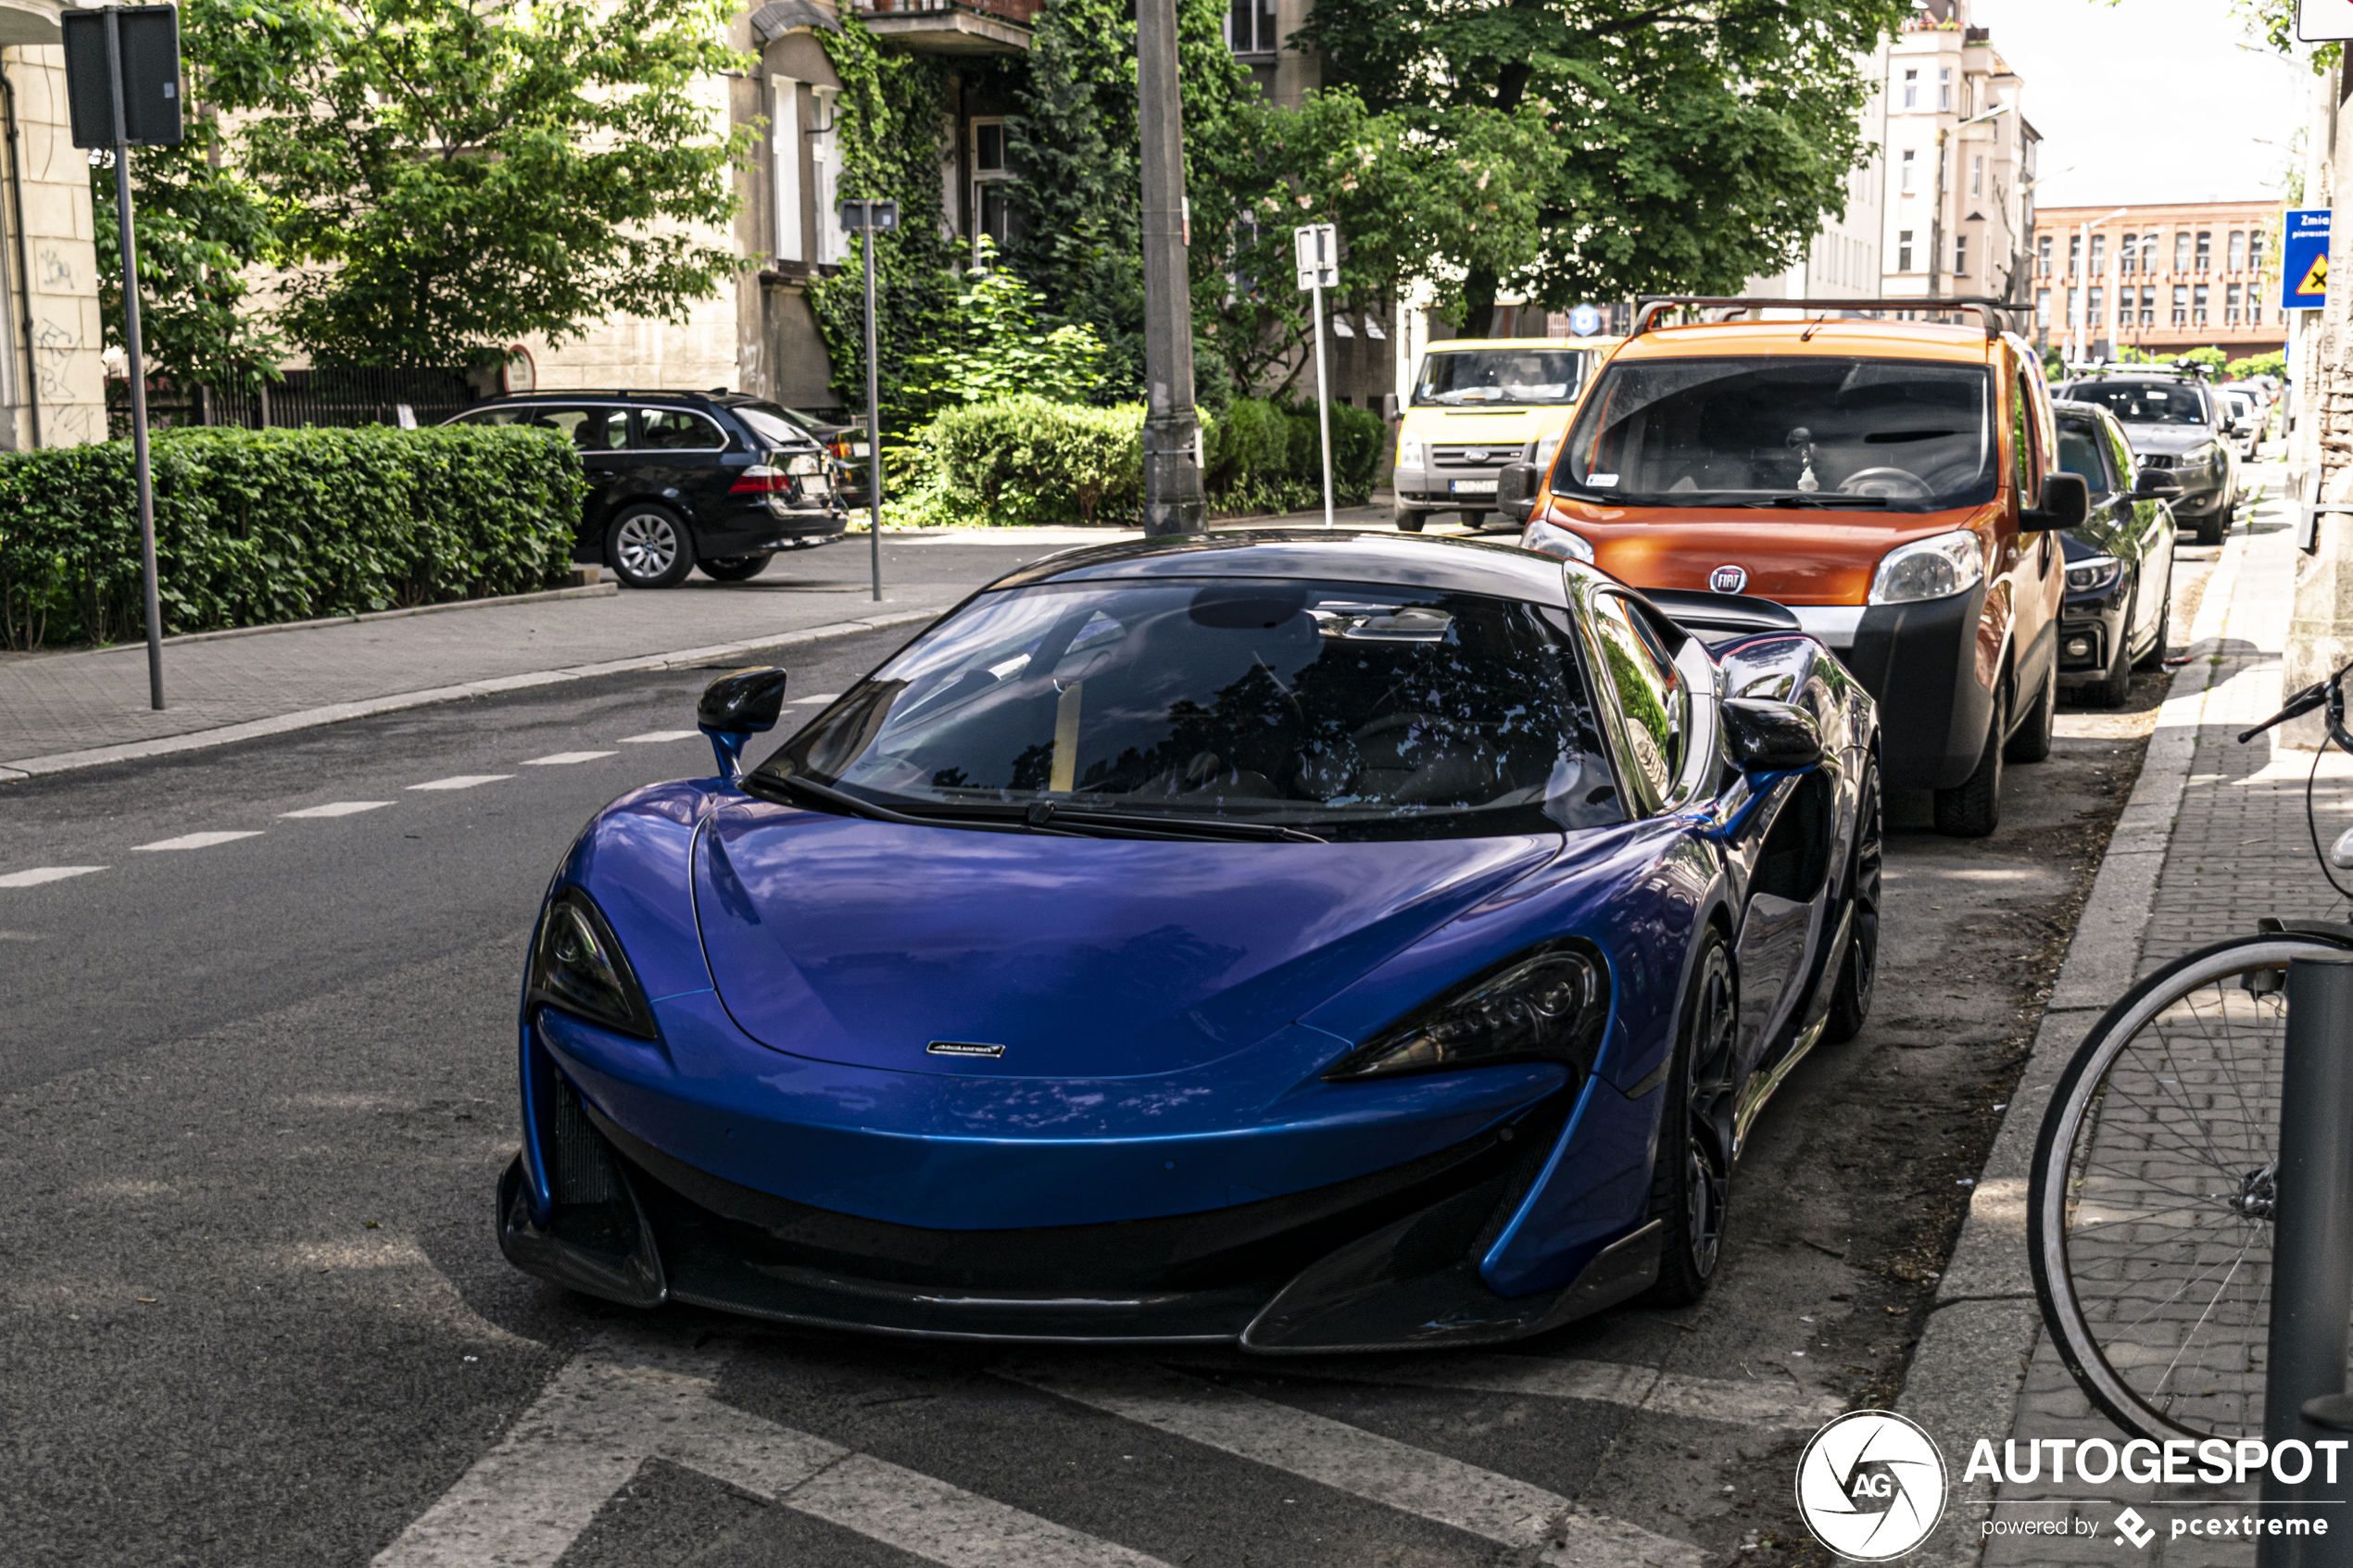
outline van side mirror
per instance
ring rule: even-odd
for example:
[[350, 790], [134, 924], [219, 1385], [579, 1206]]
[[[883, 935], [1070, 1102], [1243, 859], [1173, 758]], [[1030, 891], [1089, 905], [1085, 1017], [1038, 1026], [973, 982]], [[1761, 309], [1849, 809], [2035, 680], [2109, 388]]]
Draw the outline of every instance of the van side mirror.
[[1759, 698], [1727, 698], [1720, 707], [1732, 759], [1745, 772], [1796, 771], [1819, 764], [1824, 755], [1818, 725], [1811, 713], [1798, 705]]
[[752, 735], [774, 729], [780, 718], [788, 678], [786, 671], [771, 666], [736, 671], [721, 676], [709, 684], [698, 703], [697, 726], [711, 740], [722, 776], [732, 782], [741, 773], [741, 754]]
[[2073, 529], [2086, 523], [2090, 513], [2088, 483], [2080, 475], [2055, 471], [2044, 477], [2041, 508], [2021, 510], [2020, 526], [2022, 532], [2045, 532]]
[[2183, 494], [2180, 482], [2168, 471], [2143, 468], [2136, 474], [2130, 498], [2135, 500], [2172, 500]]
[[1532, 512], [1535, 495], [1541, 483], [1541, 473], [1533, 462], [1518, 461], [1505, 466], [1499, 473], [1497, 487], [1497, 510], [1516, 523], [1525, 525]]

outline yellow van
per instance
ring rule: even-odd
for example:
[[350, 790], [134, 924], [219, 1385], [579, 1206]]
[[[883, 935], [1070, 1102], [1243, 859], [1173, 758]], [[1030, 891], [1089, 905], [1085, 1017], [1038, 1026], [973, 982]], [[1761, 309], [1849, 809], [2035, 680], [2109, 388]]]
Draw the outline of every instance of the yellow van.
[[1623, 339], [1599, 336], [1580, 339], [1467, 339], [1431, 343], [1423, 355], [1401, 424], [1393, 473], [1395, 523], [1403, 531], [1419, 533], [1432, 511], [1456, 511], [1466, 526], [1479, 527], [1493, 508], [1501, 470], [1528, 453], [1541, 466], [1548, 463], [1578, 396], [1593, 370]]

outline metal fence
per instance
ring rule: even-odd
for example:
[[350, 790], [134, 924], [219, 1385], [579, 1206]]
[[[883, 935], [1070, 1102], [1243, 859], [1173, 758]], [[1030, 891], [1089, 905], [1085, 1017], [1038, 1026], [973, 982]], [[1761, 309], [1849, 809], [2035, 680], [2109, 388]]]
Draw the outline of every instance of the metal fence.
[[[407, 405], [419, 427], [439, 423], [477, 399], [462, 373], [453, 370], [371, 369], [313, 369], [284, 371], [283, 381], [248, 392], [221, 393], [204, 386], [180, 387], [161, 381], [150, 382], [147, 398], [150, 424], [157, 428], [206, 425], [250, 428], [312, 426], [348, 427], [399, 424], [399, 408]], [[106, 388], [110, 433], [127, 437], [130, 427], [130, 390], [127, 378], [110, 378]]]

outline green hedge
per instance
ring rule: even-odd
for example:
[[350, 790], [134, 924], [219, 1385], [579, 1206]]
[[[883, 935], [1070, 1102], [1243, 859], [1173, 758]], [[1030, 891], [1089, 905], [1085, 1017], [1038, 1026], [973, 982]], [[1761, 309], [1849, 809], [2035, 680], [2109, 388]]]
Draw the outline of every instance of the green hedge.
[[[457, 426], [414, 432], [385, 428], [160, 431], [152, 445], [161, 604], [167, 634], [294, 621], [537, 590], [564, 573], [585, 492], [577, 453], [559, 433], [530, 429]], [[139, 539], [131, 445], [121, 442], [0, 455], [0, 647], [112, 641], [136, 634], [143, 623]]]
[[[1238, 397], [1207, 434], [1205, 483], [1213, 498], [1224, 507], [1238, 509], [1295, 510], [1312, 507], [1320, 501], [1322, 475], [1315, 405]], [[1384, 421], [1370, 411], [1334, 402], [1329, 407], [1335, 499], [1345, 505], [1363, 504], [1376, 485], [1388, 433]]]
[[925, 438], [948, 492], [971, 497], [993, 523], [1026, 524], [1127, 521], [1140, 514], [1142, 405], [1120, 405], [1105, 408], [1054, 402], [1031, 395], [947, 409], [937, 417]]

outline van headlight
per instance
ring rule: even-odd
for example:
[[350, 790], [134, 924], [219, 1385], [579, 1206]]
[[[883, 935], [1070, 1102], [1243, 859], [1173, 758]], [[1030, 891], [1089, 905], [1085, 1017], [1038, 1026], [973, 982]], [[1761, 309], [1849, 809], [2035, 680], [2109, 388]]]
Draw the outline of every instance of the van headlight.
[[1572, 559], [1592, 563], [1596, 558], [1592, 543], [1571, 531], [1543, 521], [1533, 521], [1527, 526], [1519, 542], [1521, 547], [1556, 558]]
[[1417, 437], [1401, 437], [1396, 465], [1398, 469], [1419, 470], [1425, 467], [1424, 442]]
[[1909, 603], [1942, 598], [1965, 591], [1979, 583], [1983, 577], [1982, 544], [1973, 531], [1958, 530], [1906, 544], [1888, 552], [1879, 562], [1868, 598], [1871, 605]]

